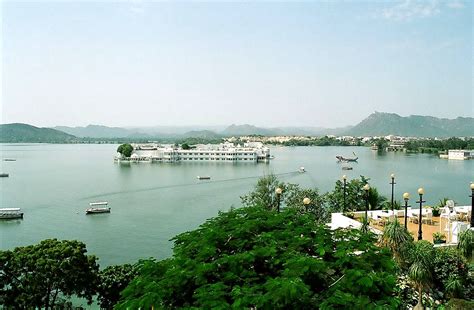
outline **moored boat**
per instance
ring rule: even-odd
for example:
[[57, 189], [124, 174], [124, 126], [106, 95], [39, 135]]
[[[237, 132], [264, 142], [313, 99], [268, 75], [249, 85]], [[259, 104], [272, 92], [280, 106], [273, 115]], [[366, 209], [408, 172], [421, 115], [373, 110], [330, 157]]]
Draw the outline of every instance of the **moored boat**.
[[19, 208], [0, 208], [0, 219], [22, 219], [24, 213], [20, 211], [22, 210]]
[[2, 160], [7, 161], [16, 161], [16, 159], [10, 158], [5, 158]]
[[7, 173], [0, 173], [0, 177], [9, 177], [9, 174]]
[[197, 179], [200, 180], [209, 180], [212, 178], [209, 176], [197, 176]]
[[86, 214], [93, 214], [106, 213], [110, 213], [111, 208], [109, 207], [93, 207], [86, 209]]
[[348, 166], [344, 166], [343, 165], [342, 170], [353, 170], [353, 167]]

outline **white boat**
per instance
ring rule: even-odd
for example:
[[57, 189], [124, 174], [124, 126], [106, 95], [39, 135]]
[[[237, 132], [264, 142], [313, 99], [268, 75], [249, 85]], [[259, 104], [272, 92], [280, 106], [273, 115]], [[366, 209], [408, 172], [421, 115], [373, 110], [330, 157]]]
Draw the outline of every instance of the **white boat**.
[[106, 201], [102, 201], [98, 202], [92, 202], [88, 204], [92, 207], [93, 206], [107, 206], [108, 204], [108, 202]]
[[110, 213], [111, 208], [109, 207], [93, 207], [86, 209], [86, 214], [93, 214], [106, 213]]
[[301, 173], [305, 173], [306, 171], [304, 167], [303, 166], [299, 168], [299, 172]]
[[22, 219], [23, 217], [23, 213], [20, 208], [0, 208], [0, 219]]
[[209, 176], [197, 176], [197, 179], [202, 180], [209, 180], [212, 178]]

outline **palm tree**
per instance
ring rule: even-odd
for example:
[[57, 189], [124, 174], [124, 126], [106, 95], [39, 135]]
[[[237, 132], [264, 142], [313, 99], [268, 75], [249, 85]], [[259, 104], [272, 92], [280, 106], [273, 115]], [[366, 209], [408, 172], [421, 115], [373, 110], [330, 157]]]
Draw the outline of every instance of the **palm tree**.
[[414, 283], [417, 289], [418, 289], [419, 297], [417, 305], [412, 310], [423, 310], [424, 306], [422, 300], [422, 295], [423, 291], [429, 284], [432, 277], [432, 266], [434, 258], [434, 249], [432, 244], [427, 241], [422, 240], [415, 243], [412, 250], [411, 255], [412, 264], [409, 269], [409, 276]]
[[405, 260], [407, 250], [409, 243], [413, 243], [413, 238], [404, 226], [396, 219], [389, 221], [385, 227], [380, 239], [380, 243], [381, 245], [389, 248], [392, 252], [397, 263], [401, 266]]
[[470, 229], [468, 229], [460, 234], [458, 238], [459, 238], [458, 244], [457, 247], [458, 249], [464, 257], [469, 260], [473, 257], [474, 245], [474, 230]]

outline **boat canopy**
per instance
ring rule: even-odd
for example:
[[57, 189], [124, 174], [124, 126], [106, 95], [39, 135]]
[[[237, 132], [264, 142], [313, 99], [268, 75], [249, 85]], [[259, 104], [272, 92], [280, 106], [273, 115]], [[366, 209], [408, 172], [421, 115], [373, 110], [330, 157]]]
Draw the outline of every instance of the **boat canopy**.
[[102, 202], [92, 202], [88, 204], [91, 206], [97, 206], [104, 205], [108, 205], [108, 202], [104, 201]]
[[14, 212], [22, 210], [19, 208], [0, 208], [0, 212]]

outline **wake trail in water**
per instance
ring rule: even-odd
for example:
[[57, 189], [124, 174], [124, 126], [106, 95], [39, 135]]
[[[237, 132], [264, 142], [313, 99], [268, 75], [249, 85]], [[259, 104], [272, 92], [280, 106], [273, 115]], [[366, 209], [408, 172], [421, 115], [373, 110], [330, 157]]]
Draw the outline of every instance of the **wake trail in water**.
[[[175, 188], [193, 186], [202, 186], [208, 184], [214, 184], [228, 182], [243, 180], [249, 179], [253, 179], [262, 178], [262, 174], [257, 176], [254, 176], [235, 178], [219, 180], [199, 182], [200, 183], [194, 183], [176, 184], [160, 186], [143, 188], [137, 189], [109, 192], [83, 197], [82, 200], [102, 197], [107, 196], [112, 196], [121, 194], [142, 192], [158, 190], [163, 189]], [[294, 176], [301, 173], [297, 171], [289, 172], [284, 173], [272, 174], [279, 177], [288, 176]]]

